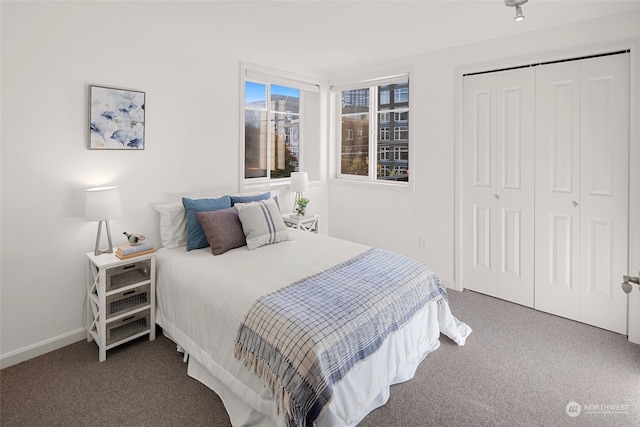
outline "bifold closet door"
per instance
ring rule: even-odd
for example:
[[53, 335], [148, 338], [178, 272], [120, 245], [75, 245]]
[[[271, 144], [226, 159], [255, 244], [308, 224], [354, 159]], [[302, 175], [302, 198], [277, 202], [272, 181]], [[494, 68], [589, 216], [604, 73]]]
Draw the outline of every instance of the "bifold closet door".
[[533, 306], [534, 214], [534, 108], [535, 84], [534, 69], [527, 68], [495, 73], [466, 76], [464, 80], [464, 172], [464, 212], [463, 216], [464, 250], [464, 280], [466, 288], [527, 306]]
[[628, 258], [629, 94], [629, 54], [620, 54], [538, 67], [536, 83], [536, 241], [535, 308], [623, 334], [627, 333], [627, 297], [619, 287], [620, 278], [627, 269]]

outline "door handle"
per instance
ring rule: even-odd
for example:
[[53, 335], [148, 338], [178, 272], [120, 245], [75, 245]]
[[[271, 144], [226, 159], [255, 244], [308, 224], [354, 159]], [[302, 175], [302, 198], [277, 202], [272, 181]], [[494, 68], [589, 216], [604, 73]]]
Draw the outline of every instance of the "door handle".
[[502, 199], [501, 198], [498, 194], [495, 194], [494, 197], [498, 200]]
[[627, 294], [631, 292], [633, 288], [633, 284], [637, 284], [640, 290], [640, 271], [637, 277], [623, 275], [623, 281], [621, 285], [621, 286], [623, 290]]
[[574, 200], [575, 201], [572, 201], [573, 208], [574, 207], [576, 208], [579, 207], [579, 203], [578, 202]]

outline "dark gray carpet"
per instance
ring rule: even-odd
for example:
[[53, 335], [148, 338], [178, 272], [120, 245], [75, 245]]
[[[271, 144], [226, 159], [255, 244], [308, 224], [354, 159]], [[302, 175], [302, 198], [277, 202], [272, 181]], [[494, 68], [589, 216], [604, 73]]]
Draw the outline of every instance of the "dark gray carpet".
[[[420, 366], [413, 380], [392, 387], [388, 404], [374, 411], [360, 425], [371, 426], [640, 426], [640, 346], [628, 343], [626, 337], [475, 293], [450, 291], [450, 300], [453, 313], [474, 329], [465, 346], [460, 348], [443, 336], [441, 348], [428, 356]], [[220, 399], [209, 389], [187, 376], [186, 367], [174, 344], [160, 334], [154, 342], [141, 339], [108, 351], [106, 362], [99, 363], [97, 345], [83, 341], [0, 371], [0, 423], [3, 427], [18, 426], [230, 426], [229, 420]], [[569, 402], [575, 402], [579, 415], [572, 417], [565, 411]]]

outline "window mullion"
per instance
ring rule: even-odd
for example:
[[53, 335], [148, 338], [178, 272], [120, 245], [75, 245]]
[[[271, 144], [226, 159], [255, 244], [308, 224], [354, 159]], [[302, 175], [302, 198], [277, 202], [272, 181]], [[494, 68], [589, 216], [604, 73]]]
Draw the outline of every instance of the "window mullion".
[[370, 98], [370, 104], [369, 108], [370, 114], [370, 126], [369, 133], [370, 137], [369, 152], [369, 179], [374, 181], [377, 177], [377, 171], [378, 159], [377, 155], [378, 141], [378, 125], [379, 127], [378, 118], [378, 91], [376, 85], [369, 88]]
[[271, 160], [272, 138], [272, 114], [273, 114], [271, 106], [271, 84], [266, 84], [266, 103], [267, 135], [266, 170], [266, 177], [269, 181], [271, 178]]

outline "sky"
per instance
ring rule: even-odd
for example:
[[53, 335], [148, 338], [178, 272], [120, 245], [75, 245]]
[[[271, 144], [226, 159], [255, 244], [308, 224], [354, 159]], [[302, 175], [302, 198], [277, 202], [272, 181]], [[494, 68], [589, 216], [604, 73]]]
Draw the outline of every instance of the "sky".
[[[245, 103], [251, 103], [257, 101], [264, 101], [266, 96], [266, 85], [264, 84], [257, 83], [246, 81], [245, 84]], [[276, 94], [288, 96], [299, 97], [300, 95], [300, 90], [298, 89], [272, 84], [271, 87], [271, 93]]]

